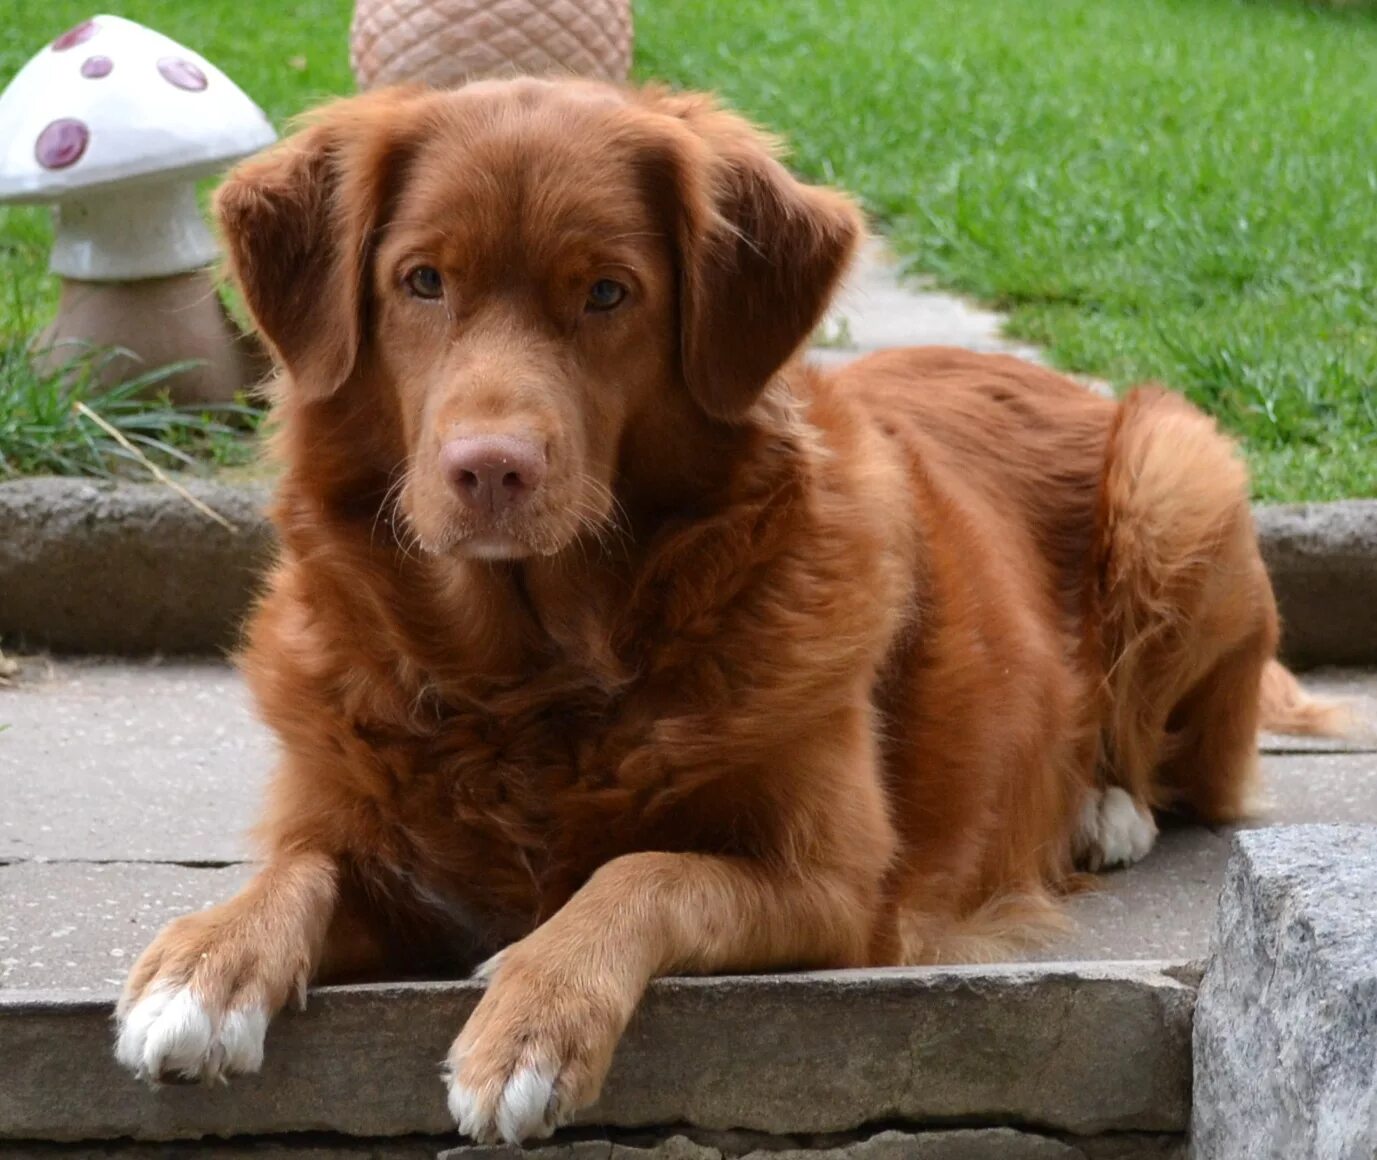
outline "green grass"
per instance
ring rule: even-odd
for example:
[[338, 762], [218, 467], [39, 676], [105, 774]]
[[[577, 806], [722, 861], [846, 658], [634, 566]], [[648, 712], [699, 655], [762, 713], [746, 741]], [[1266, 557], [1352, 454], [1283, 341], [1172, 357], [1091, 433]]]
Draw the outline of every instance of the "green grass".
[[1259, 495], [1273, 500], [1377, 494], [1377, 31], [1371, 12], [1333, 12], [1259, 0], [903, 0], [869, 4], [824, 0], [682, 0], [640, 6], [637, 49], [642, 73], [719, 89], [734, 103], [789, 135], [800, 170], [858, 191], [912, 266], [1011, 312], [1011, 332], [1046, 345], [1059, 365], [1124, 383], [1153, 378], [1183, 390], [1245, 439]]
[[[1124, 384], [1152, 378], [1182, 389], [1245, 440], [1260, 497], [1279, 500], [1377, 494], [1377, 222], [1377, 21], [1372, 10], [1329, 11], [1286, 0], [643, 0], [636, 5], [638, 76], [720, 90], [729, 101], [789, 137], [801, 172], [857, 191], [913, 268], [1010, 311], [1012, 332], [1046, 345], [1058, 364]], [[281, 6], [270, 0], [113, 0], [105, 7], [153, 25], [207, 53], [281, 121], [326, 94], [348, 91], [347, 0]], [[72, 0], [0, 0], [0, 80], [6, 77], [47, 37], [90, 12]], [[50, 304], [53, 287], [41, 274], [48, 226], [39, 214], [13, 211], [0, 217], [0, 278], [13, 278], [29, 300]], [[0, 347], [27, 337], [0, 309]], [[0, 410], [10, 390], [0, 368]]]
[[36, 374], [22, 346], [0, 351], [0, 381], [6, 384], [7, 405], [0, 412], [0, 477], [42, 474], [102, 476], [147, 472], [149, 463], [161, 469], [197, 469], [207, 465], [240, 466], [250, 459], [262, 412], [245, 404], [192, 407], [172, 405], [159, 389], [164, 380], [192, 364], [179, 363], [146, 372], [100, 391], [94, 387], [105, 359], [119, 357], [120, 351], [90, 352], [71, 359], [57, 375]]

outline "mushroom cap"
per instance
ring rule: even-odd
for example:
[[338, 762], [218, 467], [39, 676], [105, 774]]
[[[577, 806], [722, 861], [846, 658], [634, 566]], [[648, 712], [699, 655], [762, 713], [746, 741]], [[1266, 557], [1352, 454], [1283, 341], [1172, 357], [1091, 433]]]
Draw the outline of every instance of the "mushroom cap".
[[0, 202], [52, 203], [122, 183], [206, 175], [273, 142], [277, 135], [265, 114], [218, 68], [166, 36], [127, 19], [101, 14], [71, 29], [46, 46], [23, 67], [0, 96]]

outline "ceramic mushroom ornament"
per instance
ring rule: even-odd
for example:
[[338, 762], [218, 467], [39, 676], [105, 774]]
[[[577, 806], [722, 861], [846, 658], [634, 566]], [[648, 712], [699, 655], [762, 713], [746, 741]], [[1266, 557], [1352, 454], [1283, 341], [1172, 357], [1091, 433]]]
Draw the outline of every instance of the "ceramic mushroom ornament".
[[164, 383], [178, 402], [224, 401], [262, 376], [261, 358], [224, 312], [209, 268], [219, 251], [198, 207], [195, 181], [272, 142], [277, 136], [265, 115], [221, 70], [169, 38], [129, 20], [101, 14], [66, 31], [28, 62], [0, 97], [0, 201], [52, 204], [55, 233], [49, 268], [64, 280], [57, 318], [41, 340], [40, 360], [53, 369], [86, 348], [122, 347], [136, 355], [139, 361], [113, 359], [102, 373], [109, 382], [187, 359], [200, 364]]

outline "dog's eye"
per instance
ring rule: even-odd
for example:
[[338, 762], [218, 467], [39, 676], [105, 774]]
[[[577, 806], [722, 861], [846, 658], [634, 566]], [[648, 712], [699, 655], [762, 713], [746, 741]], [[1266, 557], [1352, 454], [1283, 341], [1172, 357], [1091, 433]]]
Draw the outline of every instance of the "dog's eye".
[[417, 298], [429, 300], [439, 299], [443, 293], [443, 280], [438, 270], [431, 266], [418, 266], [407, 273], [402, 281], [408, 291]]
[[586, 310], [592, 312], [604, 312], [612, 310], [624, 300], [627, 294], [627, 288], [621, 284], [609, 279], [601, 279], [593, 284], [589, 290], [585, 306]]

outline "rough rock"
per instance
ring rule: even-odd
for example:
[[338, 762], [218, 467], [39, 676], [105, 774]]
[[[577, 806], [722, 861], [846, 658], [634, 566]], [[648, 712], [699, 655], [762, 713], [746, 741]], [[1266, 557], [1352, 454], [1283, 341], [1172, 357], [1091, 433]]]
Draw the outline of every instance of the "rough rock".
[[232, 643], [273, 541], [261, 510], [268, 494], [259, 486], [187, 482], [186, 489], [230, 523], [226, 529], [166, 486], [41, 477], [0, 483], [0, 635], [9, 645], [65, 651], [125, 653], [217, 651]]
[[1194, 1035], [1195, 1097], [1192, 1128], [1196, 1160], [1370, 1160], [1377, 1155], [1377, 826], [1313, 826], [1281, 827], [1240, 834], [1223, 889], [1211, 961], [1202, 982]]
[[[874, 1122], [1028, 1124], [1086, 1136], [1111, 1131], [1181, 1132], [1189, 1115], [1191, 986], [1149, 965], [1110, 965], [921, 969], [658, 981], [622, 1041], [601, 1101], [580, 1122], [612, 1129], [672, 1125], [786, 1134], [849, 1131]], [[115, 1139], [161, 1140], [322, 1130], [365, 1137], [451, 1133], [437, 1065], [481, 992], [477, 983], [359, 985], [315, 991], [308, 1012], [281, 1016], [269, 1032], [264, 1072], [226, 1087], [146, 1089], [117, 1068], [110, 1056], [110, 1002], [0, 992], [0, 1059], [26, 1061], [0, 1084], [0, 1137], [57, 1140]]]
[[442, 1152], [438, 1160], [593, 1160], [1175, 1160], [1185, 1155], [1182, 1137], [1129, 1135], [1084, 1138], [1058, 1137], [1005, 1128], [922, 1131], [888, 1130], [846, 1141], [810, 1140], [806, 1144], [775, 1138], [705, 1144], [683, 1136], [633, 1143], [600, 1140], [580, 1140], [526, 1148], [463, 1146]]
[[1377, 500], [1355, 500], [1332, 503], [1271, 506], [1255, 509], [1259, 537], [1282, 615], [1284, 628], [1283, 653], [1295, 665], [1373, 663], [1377, 656]]

